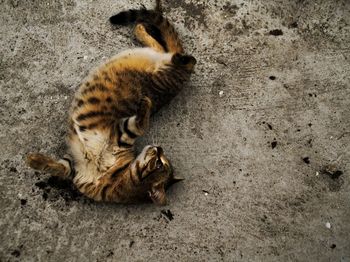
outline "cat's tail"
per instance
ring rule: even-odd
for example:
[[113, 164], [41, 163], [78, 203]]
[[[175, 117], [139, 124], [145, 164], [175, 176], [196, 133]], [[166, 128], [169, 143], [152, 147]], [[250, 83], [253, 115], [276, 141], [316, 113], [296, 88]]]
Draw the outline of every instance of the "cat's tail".
[[110, 22], [115, 25], [125, 25], [133, 23], [144, 23], [147, 33], [151, 36], [163, 47], [166, 52], [177, 53], [183, 54], [184, 52], [181, 41], [175, 29], [171, 23], [162, 15], [162, 6], [160, 0], [157, 0], [155, 10], [148, 10], [144, 8], [140, 9], [132, 9], [125, 11], [123, 11], [109, 18]]
[[65, 157], [57, 161], [48, 156], [38, 153], [32, 153], [27, 155], [27, 164], [33, 169], [46, 172], [52, 175], [67, 179], [72, 179], [74, 176], [74, 169], [72, 165], [72, 160], [67, 157]]

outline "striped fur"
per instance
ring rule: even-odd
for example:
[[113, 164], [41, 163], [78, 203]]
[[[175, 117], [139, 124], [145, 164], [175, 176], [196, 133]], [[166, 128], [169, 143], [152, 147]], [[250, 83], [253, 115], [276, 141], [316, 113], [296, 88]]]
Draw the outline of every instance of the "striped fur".
[[136, 38], [146, 47], [126, 50], [120, 53], [92, 72], [80, 86], [76, 94], [70, 111], [68, 144], [73, 161], [62, 159], [58, 161], [41, 154], [29, 154], [28, 163], [32, 168], [50, 173], [54, 175], [72, 179], [78, 190], [88, 197], [98, 201], [110, 201], [122, 203], [136, 202], [147, 198], [158, 204], [166, 204], [165, 188], [179, 180], [173, 176], [171, 166], [161, 147], [151, 146], [146, 146], [138, 156], [134, 156], [134, 144], [136, 139], [144, 134], [148, 128], [150, 116], [175, 96], [189, 79], [193, 71], [196, 60], [191, 56], [183, 54], [183, 47], [175, 30], [168, 20], [162, 16], [160, 3], [158, 0], [156, 10], [148, 10], [144, 9], [124, 11], [110, 18], [111, 23], [122, 25], [132, 23], [136, 23], [134, 31]]

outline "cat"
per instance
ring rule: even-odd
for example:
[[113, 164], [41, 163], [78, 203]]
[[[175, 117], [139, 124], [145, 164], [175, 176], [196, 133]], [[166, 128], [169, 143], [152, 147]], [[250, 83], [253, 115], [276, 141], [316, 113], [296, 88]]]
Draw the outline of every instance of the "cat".
[[181, 180], [173, 174], [173, 169], [162, 148], [154, 145], [146, 145], [137, 157], [134, 152], [134, 144], [136, 139], [144, 134], [148, 128], [150, 116], [171, 100], [182, 88], [193, 72], [196, 60], [193, 56], [184, 54], [182, 44], [175, 29], [162, 14], [161, 3], [157, 0], [156, 9], [148, 10], [144, 8], [127, 10], [110, 17], [109, 21], [115, 25], [122, 25], [135, 24], [134, 33], [137, 39], [144, 47], [131, 49], [121, 52], [91, 73], [78, 89], [73, 100], [69, 118], [68, 146], [71, 156], [56, 160], [48, 156], [38, 153], [32, 153], [27, 155], [27, 163], [31, 167], [65, 179], [72, 179], [73, 183], [80, 192], [86, 196], [97, 201], [105, 201], [121, 203], [134, 203], [151, 199], [155, 204], [162, 205], [167, 204], [166, 189], [173, 184]]

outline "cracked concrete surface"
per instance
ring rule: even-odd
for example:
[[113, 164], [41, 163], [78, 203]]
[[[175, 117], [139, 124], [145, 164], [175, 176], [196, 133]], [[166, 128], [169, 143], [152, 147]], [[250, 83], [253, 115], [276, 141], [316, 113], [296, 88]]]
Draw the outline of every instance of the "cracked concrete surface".
[[163, 1], [167, 16], [175, 25], [183, 39], [188, 52], [197, 58], [198, 66], [190, 84], [168, 105], [153, 118], [149, 134], [139, 142], [140, 146], [157, 141], [161, 144], [172, 161], [178, 174], [186, 177], [186, 181], [173, 187], [169, 193], [170, 204], [164, 208], [151, 205], [123, 205], [94, 203], [80, 196], [70, 186], [28, 169], [23, 162], [26, 152], [39, 151], [55, 156], [64, 155], [67, 112], [75, 89], [88, 72], [110, 56], [137, 44], [131, 35], [131, 27], [114, 28], [108, 24], [107, 18], [120, 10], [141, 6], [153, 7], [153, 1], [97, 1], [87, 0], [34, 1], [1, 0], [0, 126], [1, 157], [0, 197], [0, 261], [350, 261], [350, 185], [349, 181], [350, 101], [350, 2], [346, 0], [308, 1], [304, 0], [208, 1], [187, 0]]

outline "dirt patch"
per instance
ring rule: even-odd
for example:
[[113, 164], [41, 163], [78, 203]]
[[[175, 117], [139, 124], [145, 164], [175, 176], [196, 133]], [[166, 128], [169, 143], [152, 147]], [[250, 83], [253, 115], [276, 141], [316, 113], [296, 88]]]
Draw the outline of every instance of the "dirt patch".
[[343, 173], [344, 172], [340, 170], [334, 165], [328, 165], [324, 167], [323, 167], [320, 172], [322, 175], [323, 180], [328, 184], [328, 187], [330, 191], [335, 192], [339, 191], [344, 183], [344, 181], [342, 177]]
[[235, 4], [229, 3], [231, 2], [227, 2], [223, 7], [223, 11], [228, 14], [234, 16], [236, 15], [238, 10], [239, 10], [239, 7]]
[[194, 22], [198, 22], [198, 23], [206, 28], [208, 27], [205, 18], [206, 17], [205, 12], [205, 5], [198, 3], [195, 4], [190, 2], [191, 3], [187, 3], [183, 0], [179, 0], [181, 1], [170, 1], [167, 3], [168, 7], [169, 8], [165, 7], [165, 11], [172, 12], [168, 9], [173, 8], [181, 8], [186, 12], [186, 16], [184, 17], [185, 21], [185, 26], [189, 28], [193, 28], [193, 24]]
[[75, 188], [72, 182], [68, 180], [61, 179], [58, 177], [51, 176], [47, 181], [40, 181], [36, 183], [35, 182], [35, 186], [42, 190], [42, 196], [43, 200], [47, 200], [54, 201], [58, 199], [59, 198], [63, 198], [66, 202], [67, 203], [73, 201], [78, 201], [82, 196]]

